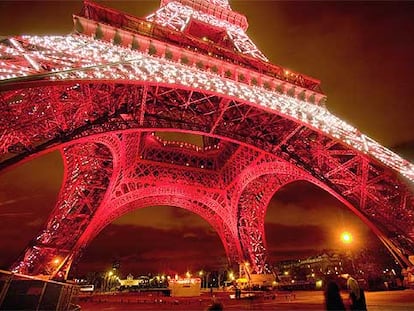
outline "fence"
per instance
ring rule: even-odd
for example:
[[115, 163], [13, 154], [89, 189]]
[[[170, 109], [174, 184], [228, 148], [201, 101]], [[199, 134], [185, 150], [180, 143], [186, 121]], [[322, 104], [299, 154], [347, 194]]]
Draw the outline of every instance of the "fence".
[[36, 277], [12, 273], [8, 271], [0, 270], [0, 310], [69, 310], [73, 309], [72, 298], [78, 294], [79, 287], [75, 285], [53, 281]]

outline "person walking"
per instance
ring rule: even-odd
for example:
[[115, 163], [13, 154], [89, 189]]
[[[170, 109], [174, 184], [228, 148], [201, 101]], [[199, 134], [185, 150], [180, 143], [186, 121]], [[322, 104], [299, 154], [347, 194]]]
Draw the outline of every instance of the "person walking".
[[360, 311], [365, 311], [367, 310], [365, 297], [364, 290], [359, 286], [358, 281], [351, 276], [351, 275], [347, 274], [346, 276], [347, 280], [347, 287], [349, 291], [349, 294], [351, 302], [351, 307], [350, 305], [351, 310]]

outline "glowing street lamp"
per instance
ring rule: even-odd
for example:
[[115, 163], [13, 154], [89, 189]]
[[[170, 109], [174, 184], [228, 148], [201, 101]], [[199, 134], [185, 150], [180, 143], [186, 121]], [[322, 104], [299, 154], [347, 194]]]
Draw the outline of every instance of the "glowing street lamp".
[[202, 269], [198, 274], [201, 279], [201, 288], [205, 287], [204, 286], [204, 282], [205, 283], [204, 281], [205, 279], [204, 275], [204, 271]]
[[345, 244], [351, 244], [353, 240], [353, 237], [351, 233], [347, 232], [343, 232], [341, 235], [341, 241]]
[[[342, 231], [341, 237], [341, 241], [345, 244], [349, 246], [353, 241], [353, 237], [351, 233], [347, 231], [343, 232]], [[349, 255], [351, 259], [352, 267], [354, 275], [356, 271], [353, 255], [350, 248], [348, 246]]]

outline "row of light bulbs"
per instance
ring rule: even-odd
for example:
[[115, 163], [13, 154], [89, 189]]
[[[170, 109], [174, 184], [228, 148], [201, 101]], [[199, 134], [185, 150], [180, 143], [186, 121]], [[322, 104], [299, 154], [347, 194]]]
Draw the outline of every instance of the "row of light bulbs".
[[[180, 85], [190, 88], [197, 88], [201, 91], [207, 91], [234, 98], [234, 100], [247, 102], [269, 108], [290, 118], [304, 123], [315, 129], [331, 136], [362, 152], [372, 156], [386, 165], [398, 171], [414, 183], [414, 165], [405, 160], [360, 132], [355, 128], [333, 115], [323, 107], [307, 103], [298, 99], [267, 90], [258, 86], [251, 86], [224, 78], [214, 73], [204, 71], [168, 60], [154, 57], [122, 47], [83, 36], [71, 35], [67, 36], [39, 37], [33, 36], [23, 38], [31, 44], [43, 47], [38, 53], [49, 56], [53, 55], [56, 59], [62, 57], [66, 60], [72, 62], [72, 66], [66, 66], [59, 68], [54, 68], [55, 75], [50, 79], [63, 80], [82, 79], [103, 80], [140, 81]], [[22, 72], [18, 75], [27, 75], [27, 72]]]

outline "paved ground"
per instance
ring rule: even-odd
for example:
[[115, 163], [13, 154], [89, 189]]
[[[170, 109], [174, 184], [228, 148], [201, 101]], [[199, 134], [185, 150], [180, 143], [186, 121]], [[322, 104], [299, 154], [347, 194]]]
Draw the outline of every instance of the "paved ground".
[[[141, 310], [181, 310], [190, 311], [207, 310], [208, 306], [212, 303], [212, 297], [205, 295], [195, 298], [178, 298], [130, 294], [91, 296], [86, 302], [84, 298], [77, 301], [83, 311]], [[291, 295], [283, 292], [277, 292], [275, 299], [271, 294], [252, 300], [230, 300], [227, 293], [217, 293], [215, 298], [223, 304], [223, 310], [259, 310], [263, 311], [270, 310], [324, 310], [323, 292], [319, 291], [298, 291]], [[409, 311], [414, 310], [414, 290], [403, 290], [401, 291], [366, 292], [367, 309], [370, 311]], [[344, 302], [347, 302], [346, 293], [343, 293]]]

